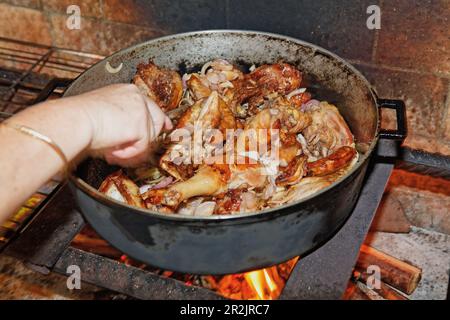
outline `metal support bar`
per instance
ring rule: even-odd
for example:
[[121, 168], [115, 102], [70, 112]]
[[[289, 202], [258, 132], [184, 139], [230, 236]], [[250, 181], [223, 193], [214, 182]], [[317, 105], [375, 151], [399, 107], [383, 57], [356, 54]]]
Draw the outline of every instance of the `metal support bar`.
[[440, 154], [434, 153], [430, 153], [419, 150], [415, 150], [410, 148], [405, 147], [401, 149], [400, 161], [396, 165], [397, 168], [404, 169], [408, 171], [431, 176], [444, 178], [450, 180], [450, 157]]
[[166, 300], [218, 300], [224, 298], [207, 289], [187, 285], [177, 280], [163, 277], [147, 271], [134, 267], [103, 257], [72, 248], [68, 248], [63, 254], [56, 264], [53, 271], [66, 275], [68, 266], [73, 265], [80, 267], [81, 273], [81, 280], [110, 290], [122, 293], [135, 298], [147, 300], [151, 299]]
[[369, 168], [365, 183], [355, 208], [350, 218], [334, 237], [320, 248], [299, 261], [291, 274], [280, 299], [340, 299], [345, 291], [362, 244], [366, 236], [383, 194], [394, 165], [389, 163], [376, 163]]
[[18, 237], [7, 246], [4, 253], [39, 267], [44, 267], [51, 270], [66, 248], [68, 248], [72, 240], [80, 231], [85, 224], [84, 220], [80, 213], [75, 209], [75, 203], [71, 193], [67, 186], [63, 186], [56, 194], [52, 200], [42, 210], [21, 233]]

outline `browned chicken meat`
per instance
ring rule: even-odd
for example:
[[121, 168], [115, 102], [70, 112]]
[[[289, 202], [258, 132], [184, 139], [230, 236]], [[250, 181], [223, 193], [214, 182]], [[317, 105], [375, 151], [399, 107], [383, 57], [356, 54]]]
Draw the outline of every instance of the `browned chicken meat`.
[[124, 175], [122, 171], [119, 171], [109, 176], [102, 184], [99, 189], [99, 191], [116, 200], [134, 206], [145, 208], [144, 203], [139, 191], [139, 187], [130, 179]]
[[136, 184], [121, 171], [108, 177], [99, 190], [119, 201], [160, 212], [194, 216], [203, 216], [252, 212], [303, 199], [327, 187], [351, 169], [358, 159], [353, 136], [338, 108], [328, 103], [313, 100], [311, 95], [302, 85], [302, 73], [293, 66], [284, 62], [261, 66], [246, 74], [225, 60], [218, 59], [205, 64], [199, 73], [186, 74], [181, 78], [176, 72], [158, 67], [152, 63], [140, 65], [133, 81], [165, 110], [171, 110], [180, 114], [174, 119], [176, 126], [159, 161], [159, 166], [150, 168], [151, 172], [158, 172], [158, 176], [138, 176], [143, 172], [148, 172], [149, 168], [140, 168], [133, 174]]
[[181, 77], [177, 72], [170, 70], [157, 67], [151, 60], [149, 63], [138, 65], [137, 72], [132, 82], [137, 86], [150, 98], [157, 103], [162, 110], [167, 111], [177, 108], [182, 98], [183, 92], [183, 87]]
[[235, 87], [231, 104], [236, 113], [242, 115], [244, 106], [242, 105], [247, 104], [246, 108], [251, 114], [255, 114], [257, 111], [257, 107], [264, 103], [264, 99], [272, 96], [281, 95], [286, 95], [301, 87], [302, 77], [301, 72], [291, 65], [284, 63], [276, 63], [278, 64], [264, 65], [256, 69], [252, 72], [246, 75], [243, 79], [239, 79], [234, 83]]

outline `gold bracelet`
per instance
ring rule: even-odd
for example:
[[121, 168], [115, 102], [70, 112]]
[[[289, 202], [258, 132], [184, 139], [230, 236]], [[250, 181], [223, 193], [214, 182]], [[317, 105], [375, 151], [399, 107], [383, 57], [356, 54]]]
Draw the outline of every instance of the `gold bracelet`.
[[53, 149], [59, 156], [63, 161], [64, 163], [64, 168], [63, 166], [64, 173], [67, 173], [67, 171], [69, 167], [69, 162], [67, 158], [62, 150], [52, 139], [47, 136], [44, 135], [29, 127], [12, 123], [10, 122], [5, 121], [0, 124], [7, 126], [5, 127], [8, 127], [14, 129], [20, 132], [36, 139], [45, 143]]

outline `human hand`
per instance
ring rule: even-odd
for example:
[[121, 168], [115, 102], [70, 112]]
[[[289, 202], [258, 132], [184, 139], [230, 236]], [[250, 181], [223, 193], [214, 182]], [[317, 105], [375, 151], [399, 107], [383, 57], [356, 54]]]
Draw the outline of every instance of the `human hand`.
[[150, 158], [150, 145], [159, 135], [164, 130], [172, 130], [172, 124], [170, 120], [155, 103], [141, 93], [134, 84], [117, 84], [106, 87], [75, 97], [75, 99], [79, 99], [80, 106], [89, 119], [92, 129], [92, 138], [89, 148], [93, 153], [103, 155], [108, 163], [124, 166], [134, 166], [146, 161]]

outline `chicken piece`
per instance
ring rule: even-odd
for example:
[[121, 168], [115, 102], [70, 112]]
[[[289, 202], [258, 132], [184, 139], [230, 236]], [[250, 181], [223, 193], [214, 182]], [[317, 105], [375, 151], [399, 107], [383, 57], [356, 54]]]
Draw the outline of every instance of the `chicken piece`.
[[[192, 134], [194, 130], [220, 129], [225, 134], [227, 129], [235, 129], [237, 124], [234, 117], [229, 109], [227, 104], [219, 97], [218, 93], [214, 91], [207, 99], [199, 100], [189, 109], [185, 113], [178, 122], [177, 129], [183, 130], [184, 135], [188, 133]], [[160, 167], [178, 180], [185, 180], [191, 177], [196, 168], [193, 164], [193, 155], [191, 151], [193, 151], [192, 145], [193, 141], [187, 141], [188, 145], [183, 145], [186, 141], [172, 144], [160, 159]], [[183, 159], [178, 158], [182, 148], [188, 148], [189, 152], [183, 154]], [[175, 131], [172, 136], [176, 133], [182, 131]]]
[[284, 95], [300, 87], [302, 79], [302, 75], [300, 71], [290, 64], [284, 63], [278, 63], [274, 64], [261, 66], [249, 74], [247, 78], [250, 80], [255, 82], [263, 96], [267, 96], [275, 92]]
[[250, 212], [254, 212], [259, 210], [262, 208], [263, 204], [262, 200], [255, 191], [253, 191], [249, 190], [249, 191], [241, 193], [241, 201], [240, 205], [239, 212], [244, 213]]
[[183, 95], [183, 86], [181, 78], [177, 72], [170, 70], [157, 67], [150, 60], [148, 64], [139, 64], [137, 68], [137, 72], [132, 82], [151, 99], [156, 102], [163, 111], [169, 111], [178, 107]]
[[[261, 139], [260, 133], [262, 133], [259, 129], [267, 129], [267, 144], [271, 144], [271, 130], [274, 129], [279, 130], [280, 138], [283, 144], [288, 147], [297, 144], [295, 135], [302, 131], [310, 125], [312, 121], [311, 116], [293, 107], [283, 98], [280, 98], [275, 101], [267, 102], [263, 109], [254, 116], [250, 118], [245, 126], [245, 130], [257, 130], [258, 138]], [[243, 134], [238, 140], [238, 144], [245, 143], [246, 134]]]
[[287, 133], [281, 132], [280, 137], [280, 141], [281, 143], [279, 149], [279, 153], [280, 165], [285, 168], [295, 157], [300, 155], [303, 153], [301, 145], [297, 139], [296, 134], [292, 133]]
[[213, 91], [208, 98], [200, 100], [191, 107], [181, 118], [176, 128], [182, 128], [190, 126], [198, 125], [198, 127], [203, 129], [210, 128], [217, 128], [219, 124], [221, 119], [220, 104], [220, 98], [217, 92]]
[[348, 146], [343, 146], [335, 152], [329, 156], [307, 164], [308, 175], [313, 176], [324, 176], [335, 172], [349, 165], [355, 157], [357, 155], [357, 151], [353, 148]]
[[131, 180], [123, 174], [122, 170], [112, 174], [106, 178], [100, 186], [99, 191], [109, 197], [121, 202], [126, 203], [132, 206], [136, 206], [142, 208], [146, 207], [141, 196], [139, 192], [139, 187]]
[[292, 104], [296, 107], [299, 108], [306, 103], [312, 99], [312, 97], [311, 93], [307, 92], [303, 92], [301, 93], [292, 95], [288, 97], [287, 98], [291, 104]]
[[197, 198], [194, 198], [184, 203], [178, 208], [177, 213], [181, 215], [202, 217], [205, 217], [213, 215], [216, 207], [216, 202], [212, 201], [205, 201], [205, 198], [201, 197]]
[[287, 167], [282, 169], [282, 171], [276, 179], [276, 186], [285, 186], [297, 184], [306, 174], [307, 168], [306, 161], [307, 163], [307, 157], [303, 156], [299, 156], [301, 157], [296, 157], [290, 161]]
[[221, 119], [218, 127], [222, 132], [225, 136], [227, 128], [228, 129], [236, 129], [238, 128], [238, 124], [231, 110], [226, 102], [221, 98], [219, 98], [219, 110]]
[[207, 81], [203, 80], [203, 82], [200, 76], [196, 74], [192, 74], [189, 78], [186, 83], [193, 96], [194, 99], [197, 100], [203, 99], [208, 97], [212, 92]]
[[216, 59], [204, 65], [200, 74], [200, 75], [204, 77], [209, 85], [210, 89], [222, 93], [228, 88], [233, 88], [234, 86], [232, 82], [239, 79], [243, 79], [244, 76], [242, 72], [226, 60], [220, 59]]
[[297, 133], [302, 131], [311, 124], [312, 120], [309, 114], [300, 111], [288, 104], [284, 98], [280, 98], [275, 101], [269, 102], [268, 101], [267, 106], [263, 106], [263, 110], [259, 111], [255, 116], [250, 119], [245, 127], [247, 129], [279, 129], [285, 132], [286, 134], [291, 133]]
[[282, 97], [275, 101], [277, 109], [281, 111], [280, 119], [281, 123], [280, 123], [282, 131], [289, 135], [294, 134], [301, 132], [311, 124], [312, 122], [311, 116], [309, 114], [302, 112], [297, 108], [294, 107]]
[[229, 165], [230, 177], [228, 181], [228, 189], [252, 188], [261, 188], [267, 183], [267, 179], [269, 174], [268, 169], [264, 165], [259, 163], [255, 164], [248, 163], [247, 159], [243, 160], [247, 162], [243, 164], [233, 164]]
[[[281, 129], [288, 133], [297, 133], [302, 131], [311, 124], [312, 120], [311, 115], [301, 111], [294, 107], [284, 98], [280, 97], [272, 101], [269, 101], [264, 104], [259, 112], [248, 121], [247, 128], [260, 129], [268, 129], [270, 128]], [[278, 124], [274, 124], [278, 121]]]
[[284, 204], [301, 200], [329, 186], [335, 181], [336, 177], [328, 176], [322, 177], [307, 177], [300, 180], [297, 184], [293, 185], [289, 188], [284, 188], [276, 193], [272, 197], [267, 204], [271, 207], [276, 207]]
[[233, 189], [235, 190], [230, 190], [221, 194], [220, 194], [213, 198], [216, 203], [215, 214], [223, 215], [224, 214], [230, 214], [234, 212], [239, 212], [242, 200], [241, 196], [242, 192], [246, 192], [246, 189]]
[[232, 82], [244, 77], [241, 71], [227, 61], [220, 59], [219, 59], [206, 63], [203, 67], [200, 73], [192, 74], [188, 75], [188, 78], [186, 84], [188, 88], [195, 100], [206, 98], [210, 95], [212, 91], [216, 91], [221, 94], [222, 98], [227, 102], [228, 93], [229, 89], [235, 88]]
[[[273, 108], [268, 108], [264, 109], [250, 119], [245, 126], [243, 131], [237, 138], [236, 145], [226, 145], [227, 153], [235, 152], [235, 163], [230, 164], [231, 178], [229, 184], [229, 189], [236, 189], [244, 187], [258, 188], [263, 187], [267, 184], [267, 180], [269, 176], [275, 176], [278, 174], [280, 165], [286, 167], [293, 159], [301, 154], [301, 146], [296, 137], [296, 133], [308, 126], [311, 121], [310, 116], [292, 107], [288, 104], [271, 104]], [[286, 178], [286, 183], [290, 183], [298, 178], [303, 177], [302, 165], [293, 170], [292, 164], [288, 173], [284, 176], [280, 178], [280, 182]], [[277, 150], [271, 148], [277, 146], [277, 141], [272, 145], [273, 129], [279, 129], [281, 144], [278, 151], [278, 154], [274, 154]], [[256, 144], [249, 141], [251, 135], [257, 138]], [[266, 144], [265, 149], [260, 149], [260, 143]], [[249, 157], [251, 161], [246, 161]]]
[[152, 204], [159, 204], [173, 208], [177, 208], [181, 202], [193, 197], [204, 196], [212, 196], [217, 195], [231, 189], [254, 188], [260, 188], [266, 186], [268, 175], [267, 170], [262, 164], [213, 164], [211, 165], [202, 165], [192, 177], [185, 181], [176, 183], [169, 188], [162, 190], [150, 191], [143, 197]]
[[[240, 190], [250, 188], [254, 189], [262, 188], [268, 184], [268, 180], [271, 175], [275, 175], [279, 171], [271, 172], [271, 165], [279, 166], [275, 162], [263, 161], [264, 155], [255, 156], [256, 163], [249, 163], [247, 155], [236, 156], [235, 160], [245, 158], [243, 162], [234, 163], [222, 165], [202, 166], [196, 174], [186, 181], [175, 184], [167, 190], [155, 191], [148, 195], [148, 201], [175, 208], [183, 201], [193, 197], [214, 195], [223, 190]], [[298, 110], [287, 103], [270, 104], [274, 108], [268, 108], [261, 111], [246, 124], [244, 130], [237, 138], [237, 144], [242, 143], [246, 144], [246, 133], [250, 130], [280, 128], [285, 134], [280, 153], [286, 164], [291, 163], [282, 173], [278, 181], [279, 185], [290, 185], [304, 177], [304, 158], [299, 158], [297, 162], [292, 162], [301, 150], [300, 144], [295, 138], [295, 134], [306, 127], [311, 121], [310, 116]], [[270, 144], [270, 136], [265, 142]], [[224, 183], [219, 185], [218, 181]], [[236, 148], [233, 152], [240, 149]]]
[[302, 153], [302, 150], [300, 144], [295, 144], [290, 146], [286, 145], [282, 145], [279, 149], [279, 153], [280, 165], [282, 167], [287, 167], [292, 160], [293, 160]]
[[299, 136], [302, 146], [306, 153], [309, 153], [310, 158], [309, 161], [315, 161], [323, 157], [326, 157], [337, 151], [340, 147], [347, 146], [354, 147], [354, 138], [347, 124], [335, 106], [325, 102], [321, 102], [318, 107], [314, 107], [307, 111], [306, 114], [310, 114], [312, 118], [312, 123], [303, 132], [304, 139], [300, 136]]
[[236, 121], [231, 111], [228, 106], [215, 90], [205, 99], [198, 100], [192, 107], [187, 110], [179, 120], [177, 125], [177, 129], [192, 127], [192, 129], [196, 123], [198, 128], [207, 129], [217, 128], [230, 129], [236, 129]]
[[244, 79], [233, 82], [235, 88], [232, 100], [230, 104], [233, 111], [236, 115], [240, 105], [247, 102], [249, 105], [249, 111], [251, 115], [257, 113], [257, 107], [264, 103], [264, 98], [268, 97], [275, 94], [285, 95], [299, 88], [301, 84], [302, 78], [301, 72], [291, 65], [284, 63], [276, 63], [278, 64], [264, 65], [258, 68], [249, 74], [245, 75]]
[[[203, 128], [214, 127], [220, 123], [220, 113], [217, 93], [211, 95], [206, 99], [198, 100], [194, 105], [185, 112], [178, 122], [176, 129], [170, 136], [176, 140], [176, 136], [179, 132], [182, 136], [182, 141], [171, 144], [163, 155], [160, 160], [160, 167], [176, 179], [179, 180], [186, 180], [192, 176], [196, 168], [193, 163], [192, 144], [192, 139], [187, 139], [187, 135], [191, 136], [194, 129], [194, 125], [199, 125]], [[182, 151], [187, 149], [187, 152]]]
[[229, 173], [222, 171], [227, 170], [226, 166], [201, 166], [196, 174], [191, 178], [186, 181], [179, 182], [166, 189], [152, 190], [143, 195], [145, 201], [154, 205], [160, 204], [175, 209], [184, 201], [193, 197], [200, 196], [211, 196], [219, 194], [227, 190], [227, 181], [229, 178]]

